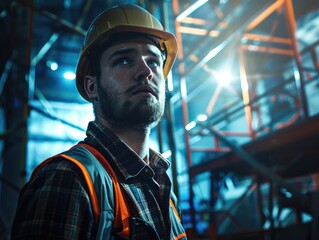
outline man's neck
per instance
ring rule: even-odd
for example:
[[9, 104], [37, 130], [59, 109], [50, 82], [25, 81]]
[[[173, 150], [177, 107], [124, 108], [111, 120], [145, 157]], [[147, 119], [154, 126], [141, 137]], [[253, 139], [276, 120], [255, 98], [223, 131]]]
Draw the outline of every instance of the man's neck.
[[150, 128], [133, 128], [135, 129], [128, 128], [124, 128], [115, 126], [104, 120], [99, 120], [98, 122], [107, 127], [136, 153], [142, 159], [148, 164], [149, 160], [149, 142]]

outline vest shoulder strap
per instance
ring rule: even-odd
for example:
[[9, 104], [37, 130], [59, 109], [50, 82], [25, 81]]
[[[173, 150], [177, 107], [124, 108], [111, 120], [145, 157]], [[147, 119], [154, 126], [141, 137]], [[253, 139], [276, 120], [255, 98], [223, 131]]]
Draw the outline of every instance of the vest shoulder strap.
[[[112, 182], [113, 182], [114, 194], [115, 205], [114, 214], [114, 219], [113, 228], [117, 235], [128, 238], [129, 234], [129, 222], [130, 212], [121, 186], [118, 180], [114, 171], [107, 160], [106, 160], [102, 154], [93, 147], [87, 144], [83, 143], [79, 143], [79, 144], [75, 146], [82, 146], [89, 150], [96, 158], [104, 168], [111, 178]], [[89, 181], [88, 184], [90, 184]]]

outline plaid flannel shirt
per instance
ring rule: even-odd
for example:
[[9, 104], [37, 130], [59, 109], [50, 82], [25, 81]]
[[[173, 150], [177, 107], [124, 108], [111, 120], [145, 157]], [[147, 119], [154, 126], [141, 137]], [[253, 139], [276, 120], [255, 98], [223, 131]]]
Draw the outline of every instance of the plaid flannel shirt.
[[[77, 167], [70, 162], [57, 158], [56, 160], [44, 166], [31, 181], [27, 183], [21, 192], [17, 211], [12, 230], [12, 239], [95, 239], [94, 217], [92, 212], [92, 208], [85, 184]], [[169, 202], [171, 190], [171, 182], [166, 172], [169, 166], [169, 162], [156, 152], [150, 150], [150, 161], [149, 166], [133, 151], [123, 142], [109, 130], [96, 122], [90, 122], [87, 131], [87, 137], [84, 141], [99, 150], [108, 160], [117, 174], [119, 181], [125, 181], [124, 189], [131, 196], [128, 202], [132, 215], [142, 219], [148, 219], [160, 239], [170, 239], [171, 222], [169, 215]], [[140, 239], [149, 237], [149, 232], [144, 228], [136, 228], [137, 233]]]

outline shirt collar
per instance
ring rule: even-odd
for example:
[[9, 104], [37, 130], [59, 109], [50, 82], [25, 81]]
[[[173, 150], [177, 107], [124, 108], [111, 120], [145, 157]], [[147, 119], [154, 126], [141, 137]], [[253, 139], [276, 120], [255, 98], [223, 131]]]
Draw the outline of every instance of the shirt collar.
[[86, 134], [87, 134], [87, 138], [84, 141], [91, 145], [101, 152], [112, 166], [118, 175], [124, 179], [127, 180], [138, 175], [146, 168], [152, 168], [151, 174], [154, 175], [154, 172], [160, 172], [167, 171], [170, 165], [169, 161], [164, 158], [161, 154], [151, 149], [150, 150], [150, 161], [149, 166], [125, 143], [114, 134], [111, 130], [97, 122], [95, 121], [89, 123]]

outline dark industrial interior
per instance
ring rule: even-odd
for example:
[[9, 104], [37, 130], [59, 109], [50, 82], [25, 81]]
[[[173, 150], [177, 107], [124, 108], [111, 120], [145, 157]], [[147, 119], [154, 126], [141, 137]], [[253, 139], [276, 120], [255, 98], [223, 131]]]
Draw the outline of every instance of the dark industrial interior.
[[48, 157], [65, 150], [85, 137], [87, 123], [94, 118], [91, 104], [86, 102], [77, 92], [74, 79], [75, 68], [86, 30], [93, 19], [106, 8], [122, 3], [132, 3], [143, 7], [160, 19], [166, 29], [174, 33], [178, 41], [179, 53], [171, 74], [167, 80], [166, 113], [159, 125], [152, 130], [152, 145], [172, 162], [171, 178], [178, 197], [189, 239], [244, 240], [319, 240], [319, 4], [318, 0], [162, 0], [157, 1], [61, 0], [50, 1], [36, 0], [5, 0], [0, 2], [1, 49], [0, 64], [0, 239], [10, 239], [10, 233], [20, 190], [36, 166]]

